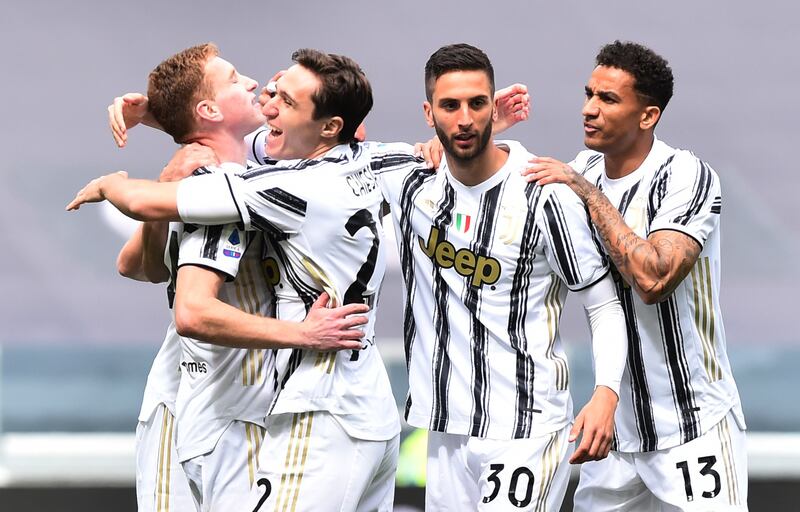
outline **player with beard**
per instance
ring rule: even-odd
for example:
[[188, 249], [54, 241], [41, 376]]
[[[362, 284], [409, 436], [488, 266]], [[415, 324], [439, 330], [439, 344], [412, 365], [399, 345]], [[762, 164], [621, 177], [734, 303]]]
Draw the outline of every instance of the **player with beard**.
[[[437, 172], [421, 167], [377, 169], [376, 173], [392, 210], [404, 277], [405, 307], [404, 329], [410, 386], [405, 413], [409, 424], [429, 430], [426, 505], [428, 510], [558, 510], [568, 484], [571, 442], [583, 431], [582, 442], [570, 460], [577, 462], [606, 457], [613, 432], [613, 418], [626, 350], [623, 319], [606, 260], [600, 255], [580, 199], [565, 186], [542, 187], [525, 183], [520, 173], [532, 156], [516, 141], [495, 142], [491, 131], [497, 114], [493, 104], [494, 80], [492, 64], [482, 51], [465, 43], [442, 47], [431, 56], [425, 68], [425, 117], [443, 144], [446, 158]], [[567, 363], [559, 333], [559, 319], [568, 290], [573, 291], [587, 312], [591, 324], [596, 372], [596, 390], [573, 424]], [[386, 155], [400, 154], [402, 149], [386, 145]]]

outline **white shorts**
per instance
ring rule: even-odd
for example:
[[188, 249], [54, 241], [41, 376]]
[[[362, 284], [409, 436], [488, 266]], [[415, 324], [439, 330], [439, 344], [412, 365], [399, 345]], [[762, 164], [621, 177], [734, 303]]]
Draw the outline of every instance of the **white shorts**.
[[280, 414], [268, 418], [266, 441], [259, 453], [259, 469], [248, 506], [242, 509], [251, 512], [281, 510], [324, 512], [329, 511], [391, 511], [393, 507], [395, 478], [399, 445], [399, 435], [387, 441], [370, 441], [357, 439], [349, 436], [332, 414], [322, 411]]
[[192, 510], [194, 506], [186, 477], [178, 461], [174, 445], [174, 416], [163, 403], [157, 406], [149, 420], [145, 422], [139, 421], [136, 430], [136, 483], [138, 512], [162, 512]]
[[576, 512], [633, 511], [747, 511], [747, 457], [745, 432], [738, 425], [731, 412], [723, 420], [705, 434], [685, 444], [668, 449], [641, 453], [624, 453], [612, 451], [605, 460], [583, 464], [574, 500]]
[[224, 432], [211, 452], [186, 460], [182, 464], [188, 479], [196, 510], [201, 512], [216, 511], [222, 512], [244, 510], [256, 475], [257, 467], [257, 455], [264, 438], [264, 429], [260, 426], [249, 422], [233, 421]]
[[560, 430], [546, 435], [523, 439], [497, 440], [434, 432], [429, 432], [426, 497], [426, 510], [461, 512], [470, 510], [489, 511], [511, 510], [516, 511], [559, 511], [569, 480], [570, 468], [567, 460], [575, 446], [567, 441], [571, 424]]

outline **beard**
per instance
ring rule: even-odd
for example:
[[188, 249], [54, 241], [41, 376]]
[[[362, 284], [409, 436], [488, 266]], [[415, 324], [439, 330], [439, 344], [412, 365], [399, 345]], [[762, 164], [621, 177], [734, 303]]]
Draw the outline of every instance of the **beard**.
[[457, 146], [454, 141], [454, 137], [449, 137], [439, 126], [434, 120], [434, 125], [435, 131], [446, 152], [447, 156], [459, 161], [466, 162], [475, 158], [483, 154], [490, 139], [492, 134], [492, 122], [488, 123], [486, 127], [483, 131], [478, 133], [478, 139], [474, 146], [468, 149], [462, 149]]

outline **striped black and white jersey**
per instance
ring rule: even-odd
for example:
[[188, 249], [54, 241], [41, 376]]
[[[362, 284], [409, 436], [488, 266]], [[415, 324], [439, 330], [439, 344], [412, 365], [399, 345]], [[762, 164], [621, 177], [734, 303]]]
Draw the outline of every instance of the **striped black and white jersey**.
[[627, 366], [623, 377], [616, 419], [615, 449], [630, 452], [661, 450], [685, 443], [709, 431], [732, 409], [736, 418], [745, 426], [738, 393], [726, 352], [725, 335], [719, 301], [720, 269], [720, 232], [721, 189], [718, 176], [710, 166], [687, 151], [675, 149], [656, 139], [648, 156], [636, 171], [616, 181], [606, 177], [603, 154], [592, 151], [582, 151], [570, 165], [598, 187], [621, 212], [628, 226], [644, 239], [657, 230], [674, 230], [691, 236], [703, 249], [690, 273], [667, 300], [655, 305], [648, 305], [615, 273], [617, 290], [626, 318], [629, 345]]
[[277, 303], [276, 318], [301, 322], [320, 292], [327, 291], [336, 304], [363, 302], [373, 306], [368, 316], [369, 321], [364, 327], [365, 341], [361, 351], [323, 352], [304, 350], [284, 350], [277, 364], [279, 376], [278, 393], [271, 410], [273, 414], [321, 410], [330, 412], [352, 437], [369, 440], [389, 440], [400, 432], [399, 418], [383, 362], [374, 344], [375, 303], [385, 269], [385, 258], [379, 212], [383, 199], [370, 165], [370, 156], [362, 144], [336, 146], [319, 158], [281, 162], [267, 161], [267, 165], [250, 170], [238, 177], [207, 175], [183, 180], [178, 189], [178, 208], [184, 221], [206, 223], [241, 222], [246, 229], [264, 232], [270, 246], [268, 264], [274, 278]]
[[181, 377], [180, 368], [180, 338], [176, 331], [174, 323], [172, 319], [167, 328], [164, 339], [155, 357], [147, 378], [138, 420], [146, 423], [151, 417], [159, 404], [163, 403], [174, 417], [175, 413], [175, 401]]
[[[585, 206], [566, 185], [540, 186], [526, 183], [519, 173], [533, 156], [518, 143], [510, 141], [496, 144], [510, 153], [506, 163], [497, 173], [479, 185], [465, 186], [453, 177], [445, 161], [437, 172], [410, 163], [406, 167], [374, 166], [391, 209], [402, 264], [405, 298], [404, 333], [410, 385], [405, 414], [410, 425], [440, 432], [497, 439], [524, 438], [556, 431], [571, 421], [572, 412], [567, 361], [559, 334], [559, 322], [567, 291], [587, 288], [607, 275], [608, 267], [591, 232]], [[372, 157], [379, 163], [381, 150], [386, 161], [402, 159], [411, 147], [394, 144], [376, 148]]]
[[[274, 350], [231, 348], [181, 336], [181, 380], [176, 399], [177, 438], [176, 444], [179, 460], [184, 461], [211, 451], [233, 420], [244, 421], [264, 426], [266, 413], [273, 398], [276, 384]], [[248, 313], [263, 316], [274, 316], [275, 298], [271, 291], [271, 279], [268, 268], [264, 265], [266, 248], [262, 234], [247, 231], [234, 224], [207, 226], [172, 222], [168, 240], [169, 266], [174, 276], [181, 265], [194, 265], [213, 270], [225, 276], [225, 281], [217, 294], [220, 300]], [[246, 168], [236, 163], [224, 163], [219, 166], [204, 168], [196, 173], [242, 173]]]

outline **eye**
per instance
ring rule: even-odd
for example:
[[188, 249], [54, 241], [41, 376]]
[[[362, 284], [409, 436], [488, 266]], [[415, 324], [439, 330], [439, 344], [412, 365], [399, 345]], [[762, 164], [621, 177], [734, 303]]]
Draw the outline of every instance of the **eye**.
[[475, 109], [479, 109], [487, 105], [488, 101], [484, 98], [478, 98], [471, 100], [470, 105], [471, 103], [471, 107]]
[[441, 103], [441, 108], [442, 108], [447, 111], [454, 111], [458, 109], [458, 102], [452, 101], [446, 101]]

